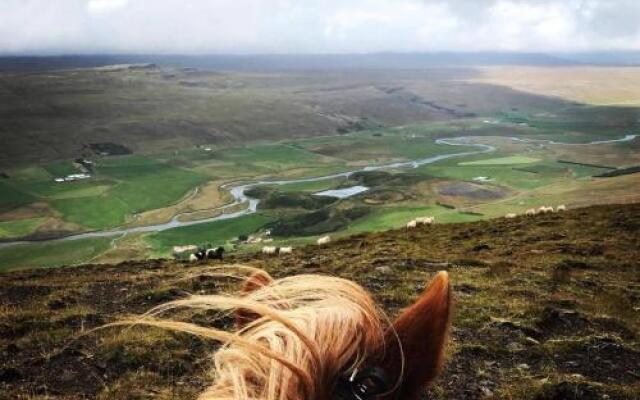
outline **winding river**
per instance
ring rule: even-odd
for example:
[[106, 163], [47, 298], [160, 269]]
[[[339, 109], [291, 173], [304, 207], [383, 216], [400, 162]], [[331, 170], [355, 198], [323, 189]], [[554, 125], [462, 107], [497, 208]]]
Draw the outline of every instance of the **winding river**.
[[[259, 186], [270, 185], [281, 185], [329, 180], [342, 177], [347, 178], [355, 173], [388, 169], [415, 168], [450, 158], [474, 155], [493, 152], [496, 148], [490, 145], [470, 142], [478, 137], [463, 136], [459, 137], [436, 139], [434, 143], [442, 145], [474, 147], [478, 150], [443, 154], [415, 160], [368, 166], [350, 171], [315, 177], [285, 180], [264, 180], [251, 182], [223, 184], [220, 188], [228, 190], [234, 201], [211, 211], [219, 211], [223, 213], [214, 217], [191, 221], [180, 221], [180, 217], [186, 213], [176, 214], [169, 222], [135, 227], [126, 227], [109, 230], [86, 232], [53, 239], [0, 242], [0, 248], [38, 242], [46, 242], [65, 241], [126, 235], [127, 233], [157, 232], [179, 227], [183, 227], [236, 218], [256, 212], [259, 203], [259, 199], [249, 197], [244, 193], [249, 189]], [[505, 137], [508, 139], [533, 143], [537, 142], [558, 145], [588, 145], [632, 141], [639, 135], [627, 135], [620, 139], [606, 140], [575, 144], [569, 143], [562, 143], [546, 140], [525, 139], [514, 137]], [[246, 207], [238, 211], [225, 213], [224, 211], [245, 203]]]

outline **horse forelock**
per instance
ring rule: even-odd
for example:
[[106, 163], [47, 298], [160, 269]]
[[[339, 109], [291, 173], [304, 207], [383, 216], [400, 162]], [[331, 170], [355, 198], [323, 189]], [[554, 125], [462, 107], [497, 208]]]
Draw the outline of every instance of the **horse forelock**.
[[[272, 280], [264, 271], [260, 271], [260, 282], [235, 293], [218, 295], [199, 295], [169, 303], [132, 322], [167, 328], [221, 341], [222, 345], [213, 354], [212, 382], [209, 388], [200, 395], [200, 400], [297, 400], [304, 399], [329, 400], [333, 386], [339, 376], [350, 373], [375, 352], [384, 347], [385, 333], [389, 327], [383, 314], [366, 290], [355, 283], [341, 278], [318, 275], [300, 275]], [[239, 312], [251, 317], [229, 331], [169, 320], [148, 317], [171, 309], [184, 308], [219, 310], [228, 313]], [[235, 269], [241, 273], [257, 270], [241, 267]]]

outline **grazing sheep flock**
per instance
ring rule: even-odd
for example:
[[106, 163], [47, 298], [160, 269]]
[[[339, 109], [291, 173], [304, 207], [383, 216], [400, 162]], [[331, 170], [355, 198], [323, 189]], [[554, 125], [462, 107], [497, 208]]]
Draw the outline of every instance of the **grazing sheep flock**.
[[[567, 209], [566, 205], [562, 204], [555, 208], [551, 206], [542, 206], [537, 209], [533, 208], [528, 209], [524, 212], [526, 216], [534, 216], [538, 214], [542, 214], [559, 212], [566, 211]], [[513, 213], [509, 213], [505, 215], [505, 218], [510, 219], [514, 218], [518, 215]]]
[[212, 248], [200, 248], [197, 252], [189, 254], [189, 261], [192, 262], [217, 259], [218, 260], [223, 260], [223, 255], [225, 251], [223, 246]]
[[274, 246], [263, 246], [262, 249], [262, 254], [270, 255], [274, 255], [277, 254], [277, 250], [278, 248]]
[[263, 246], [262, 250], [262, 254], [271, 255], [287, 254], [291, 254], [293, 251], [293, 247], [285, 247], [267, 246]]
[[425, 225], [430, 225], [434, 223], [436, 219], [432, 216], [428, 216], [430, 217], [418, 217], [410, 221], [406, 224], [407, 229], [412, 229], [418, 227], [416, 226]]
[[435, 219], [433, 216], [428, 216], [430, 217], [420, 217], [416, 218], [416, 221], [418, 225], [429, 225], [434, 223]]
[[282, 254], [291, 254], [293, 250], [293, 248], [289, 246], [287, 247], [280, 247], [280, 249], [279, 253]]
[[[189, 261], [193, 262], [211, 259], [223, 260], [224, 247], [220, 246], [215, 248], [205, 249], [200, 249], [196, 252], [189, 255]], [[560, 204], [555, 209], [551, 206], [542, 206], [537, 209], [531, 208], [525, 211], [524, 215], [529, 216], [540, 214], [559, 212], [568, 210], [565, 204]], [[292, 254], [294, 247], [286, 246], [288, 247], [263, 246], [261, 252], [267, 255]], [[435, 219], [432, 215], [427, 217], [418, 217], [407, 222], [406, 229], [414, 229], [421, 225], [430, 225], [435, 223]], [[330, 243], [331, 237], [327, 235], [317, 239], [316, 243], [321, 246]], [[513, 219], [517, 217], [517, 213], [508, 213], [503, 217], [506, 219]], [[189, 250], [196, 246], [188, 246]], [[179, 248], [175, 247], [174, 251]]]

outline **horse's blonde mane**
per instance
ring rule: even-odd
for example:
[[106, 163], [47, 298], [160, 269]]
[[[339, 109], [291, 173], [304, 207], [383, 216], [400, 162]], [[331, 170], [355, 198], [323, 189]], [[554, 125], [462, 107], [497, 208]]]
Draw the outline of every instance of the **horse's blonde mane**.
[[[384, 345], [384, 334], [388, 326], [383, 314], [370, 296], [362, 287], [345, 279], [319, 275], [300, 275], [273, 280], [263, 271], [241, 266], [232, 266], [212, 273], [228, 275], [230, 271], [243, 277], [257, 272], [271, 280], [265, 286], [258, 285], [252, 291], [212, 295], [196, 295], [159, 306], [142, 315], [116, 324], [144, 324], [189, 333], [222, 342], [222, 346], [213, 354], [213, 384], [200, 396], [200, 400], [280, 400], [323, 399], [328, 398], [338, 375], [354, 370], [358, 364]], [[255, 317], [245, 325], [229, 331], [158, 317], [163, 313], [178, 308], [214, 310], [230, 314], [238, 311]]]

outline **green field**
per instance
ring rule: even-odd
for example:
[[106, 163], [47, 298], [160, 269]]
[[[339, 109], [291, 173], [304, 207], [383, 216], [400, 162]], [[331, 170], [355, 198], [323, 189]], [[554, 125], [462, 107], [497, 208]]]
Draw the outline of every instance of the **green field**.
[[207, 177], [196, 172], [173, 166], [153, 158], [136, 156], [125, 156], [102, 160], [96, 167], [95, 176], [89, 179], [71, 182], [54, 182], [50, 175], [41, 173], [46, 169], [61, 170], [71, 161], [54, 163], [43, 168], [29, 168], [21, 170], [9, 180], [0, 183], [0, 207], [7, 210], [37, 201], [48, 203], [53, 209], [59, 212], [65, 221], [72, 222], [91, 230], [109, 228], [123, 224], [131, 214], [172, 205], [177, 202], [195, 187], [207, 181]]
[[105, 194], [111, 187], [111, 185], [107, 185], [96, 184], [92, 184], [85, 187], [78, 187], [77, 189], [67, 190], [62, 191], [58, 194], [47, 196], [51, 199], [58, 200], [70, 199], [99, 196]]
[[50, 175], [52, 177], [63, 177], [71, 174], [78, 173], [78, 171], [71, 162], [67, 161], [58, 161], [47, 164], [43, 167]]
[[11, 185], [7, 183], [0, 180], [0, 212], [8, 211], [27, 204], [34, 202], [37, 198], [27, 193], [17, 190]]
[[434, 176], [451, 179], [470, 181], [479, 176], [487, 177], [497, 184], [502, 185], [520, 190], [529, 190], [544, 186], [553, 183], [556, 178], [553, 176], [549, 176], [541, 174], [534, 174], [514, 169], [508, 166], [466, 166], [444, 165], [439, 164], [420, 167], [424, 172]]
[[[40, 166], [35, 165], [31, 166], [22, 168], [12, 171], [11, 180], [24, 180], [39, 181], [44, 180], [48, 181], [53, 179], [54, 177], [47, 171], [48, 165]], [[57, 165], [61, 163], [71, 166], [71, 162], [67, 161], [57, 162], [50, 165]], [[76, 169], [71, 169], [74, 171]]]
[[457, 165], [464, 166], [472, 166], [477, 165], [481, 166], [486, 165], [506, 165], [525, 164], [529, 164], [541, 161], [540, 159], [535, 158], [516, 155], [516, 156], [493, 158], [487, 159], [474, 161], [462, 162]]
[[32, 218], [8, 221], [4, 221], [0, 222], [0, 239], [5, 239], [10, 238], [21, 237], [26, 236], [32, 233], [41, 225], [46, 221], [47, 217], [35, 217], [37, 218]]
[[344, 233], [349, 234], [371, 231], [382, 231], [404, 227], [406, 223], [416, 217], [429, 216], [434, 216], [437, 223], [470, 222], [481, 218], [478, 216], [463, 214], [453, 210], [438, 206], [427, 206], [410, 205], [401, 207], [382, 207], [371, 214], [357, 221], [348, 227]]
[[253, 214], [233, 219], [217, 221], [190, 226], [177, 228], [151, 234], [146, 237], [146, 240], [153, 250], [153, 254], [166, 256], [169, 255], [172, 247], [178, 245], [186, 245], [193, 244], [197, 245], [209, 243], [215, 246], [224, 245], [227, 241], [238, 237], [238, 235], [249, 234], [255, 231], [274, 220], [274, 218], [260, 214]]
[[550, 177], [559, 177], [586, 178], [602, 173], [603, 169], [601, 168], [593, 167], [585, 165], [569, 164], [550, 161], [542, 161], [544, 162], [539, 162], [529, 165], [520, 167], [516, 170], [523, 172], [529, 172], [533, 174]]
[[70, 198], [59, 200], [53, 200], [51, 204], [53, 208], [60, 212], [66, 221], [73, 222], [92, 230], [103, 229], [119, 225], [125, 222], [125, 217], [131, 213], [131, 209], [128, 205], [118, 198], [105, 194], [106, 195], [92, 197]]
[[385, 160], [407, 159], [408, 160], [426, 158], [436, 155], [450, 153], [455, 153], [475, 150], [475, 147], [459, 146], [452, 146], [434, 143], [433, 138], [425, 136], [416, 136], [401, 134], [390, 130], [383, 134], [379, 131], [370, 132], [370, 131], [355, 133], [338, 137], [324, 137], [297, 141], [297, 145], [307, 150], [346, 161], [369, 161], [381, 163]]
[[275, 144], [271, 145], [255, 145], [246, 147], [226, 149], [212, 154], [213, 157], [223, 160], [244, 163], [250, 163], [259, 167], [274, 170], [283, 170], [306, 163], [317, 163], [321, 161], [321, 157], [317, 154], [312, 153], [296, 147], [285, 144]]
[[38, 243], [27, 245], [19, 245], [7, 248], [0, 249], [0, 272], [5, 272], [11, 270], [26, 268], [30, 268], [53, 267], [61, 265], [72, 265], [86, 263], [90, 261], [108, 249], [113, 238], [100, 238], [98, 239], [86, 239], [67, 241], [60, 241], [44, 243]]

